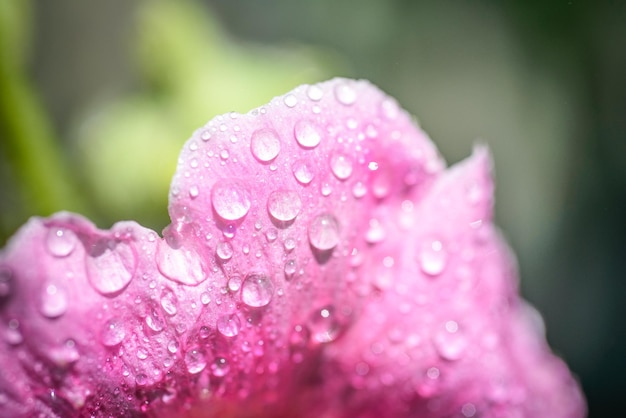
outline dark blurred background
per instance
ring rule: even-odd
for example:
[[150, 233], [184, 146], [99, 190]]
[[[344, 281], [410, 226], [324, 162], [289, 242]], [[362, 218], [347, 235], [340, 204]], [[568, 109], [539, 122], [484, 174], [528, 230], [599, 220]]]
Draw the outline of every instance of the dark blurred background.
[[244, 112], [302, 83], [320, 81], [337, 75], [370, 79], [415, 114], [450, 164], [467, 157], [476, 141], [488, 143], [494, 155], [497, 186], [497, 221], [519, 257], [522, 294], [544, 314], [549, 342], [579, 377], [589, 402], [590, 418], [621, 416], [626, 372], [626, 113], [626, 0], [572, 1], [405, 0], [317, 1], [271, 0], [189, 1], [110, 0], [105, 2], [1, 0], [0, 7], [0, 244], [32, 215], [46, 215], [59, 210], [80, 211], [105, 229], [117, 220], [132, 219], [160, 231], [167, 223], [167, 192], [179, 149], [192, 131], [216, 115], [233, 110]]

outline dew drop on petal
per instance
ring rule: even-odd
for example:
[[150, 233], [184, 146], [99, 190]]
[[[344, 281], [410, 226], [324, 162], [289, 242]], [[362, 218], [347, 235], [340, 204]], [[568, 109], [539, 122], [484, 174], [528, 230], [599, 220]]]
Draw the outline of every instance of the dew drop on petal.
[[126, 336], [126, 332], [123, 326], [123, 322], [118, 318], [114, 317], [105, 322], [104, 326], [101, 333], [101, 341], [103, 345], [110, 347], [116, 346], [122, 342]]
[[314, 173], [309, 166], [304, 160], [299, 160], [294, 163], [292, 167], [292, 171], [296, 180], [300, 183], [304, 185], [308, 185], [312, 181], [314, 177]]
[[167, 314], [171, 316], [176, 315], [177, 311], [177, 307], [178, 301], [176, 296], [172, 290], [166, 287], [161, 294], [160, 302], [163, 309]]
[[162, 332], [165, 326], [164, 322], [160, 315], [155, 309], [146, 316], [145, 320], [146, 324], [150, 329], [156, 333]]
[[136, 384], [139, 386], [144, 386], [148, 383], [148, 379], [147, 375], [143, 373], [140, 373], [135, 376], [135, 378]]
[[309, 120], [304, 119], [297, 122], [294, 127], [294, 135], [296, 140], [300, 146], [306, 149], [316, 148], [320, 143], [322, 139], [323, 133], [322, 129], [318, 125], [313, 122]]
[[367, 193], [367, 188], [364, 184], [364, 183], [359, 181], [354, 184], [352, 190], [353, 196], [358, 199], [359, 199], [366, 195]]
[[242, 285], [242, 291], [241, 296], [243, 303], [251, 307], [262, 307], [268, 305], [272, 298], [274, 290], [274, 287], [270, 279], [267, 275], [255, 273], [247, 275]]
[[177, 352], [179, 348], [179, 344], [178, 341], [174, 340], [170, 340], [168, 343], [167, 348], [169, 352], [173, 354]]
[[320, 101], [323, 96], [323, 91], [319, 86], [315, 85], [310, 85], [307, 89], [307, 95], [310, 100], [315, 101]]
[[266, 232], [266, 237], [267, 241], [271, 243], [275, 241], [276, 240], [278, 235], [278, 231], [274, 228], [269, 228]]
[[441, 242], [442, 241], [434, 240], [423, 247], [419, 255], [419, 261], [422, 271], [426, 274], [432, 276], [436, 276], [442, 273], [446, 265], [447, 259], [447, 254]]
[[130, 245], [124, 242], [117, 242], [110, 240], [101, 240], [91, 247], [86, 258], [86, 269], [89, 281], [91, 285], [95, 290], [104, 295], [113, 295], [121, 291], [127, 287], [134, 275], [137, 262], [136, 256]]
[[0, 303], [8, 299], [11, 295], [13, 291], [13, 274], [12, 270], [4, 266], [0, 266]]
[[179, 248], [172, 248], [166, 240], [161, 240], [157, 248], [156, 259], [157, 267], [162, 274], [169, 279], [179, 283], [194, 286], [204, 281], [207, 277], [204, 273], [200, 258], [195, 252], [183, 247]]
[[218, 216], [227, 221], [236, 221], [244, 217], [248, 212], [251, 206], [249, 193], [247, 189], [237, 182], [221, 181], [215, 184], [211, 192], [212, 206]]
[[270, 194], [267, 201], [267, 208], [269, 213], [276, 221], [283, 222], [289, 222], [295, 219], [298, 214], [299, 214], [302, 207], [302, 203], [298, 193], [293, 191], [281, 190], [277, 190]]
[[58, 257], [66, 257], [72, 253], [76, 245], [78, 240], [74, 232], [65, 228], [53, 227], [49, 229], [46, 239], [46, 246], [51, 255]]
[[40, 311], [43, 315], [49, 318], [56, 318], [64, 314], [68, 307], [68, 299], [66, 291], [62, 288], [53, 284], [49, 284], [43, 289], [43, 293], [41, 298]]
[[348, 106], [352, 105], [356, 102], [357, 98], [357, 94], [353, 87], [349, 83], [343, 82], [336, 85], [334, 89], [334, 93], [337, 100], [341, 103]]
[[297, 269], [297, 264], [295, 260], [294, 259], [290, 259], [285, 262], [284, 270], [286, 279], [291, 279], [295, 273]]
[[295, 107], [297, 103], [297, 97], [292, 94], [287, 94], [283, 99], [284, 104], [288, 107], [291, 108]]
[[232, 245], [228, 242], [219, 242], [216, 248], [216, 254], [220, 260], [224, 262], [230, 260], [234, 253]]
[[250, 145], [251, 151], [254, 157], [261, 162], [269, 162], [278, 156], [281, 146], [279, 138], [275, 131], [268, 129], [261, 129], [254, 132], [251, 137]]
[[226, 314], [219, 317], [216, 325], [219, 332], [226, 337], [232, 337], [237, 336], [241, 327], [241, 322], [239, 318], [236, 314]]
[[198, 347], [191, 347], [185, 354], [184, 359], [187, 370], [190, 374], [197, 374], [204, 370], [206, 366], [206, 360], [203, 354]]
[[228, 281], [228, 287], [230, 291], [235, 292], [239, 290], [240, 290], [242, 282], [241, 276], [237, 275], [231, 277]]
[[330, 166], [333, 173], [339, 180], [344, 180], [348, 179], [351, 175], [353, 171], [353, 163], [350, 157], [344, 154], [340, 153], [336, 153], [331, 156], [330, 161]]
[[214, 376], [218, 377], [222, 377], [226, 375], [230, 370], [230, 367], [228, 362], [226, 358], [222, 357], [217, 357], [214, 361], [211, 366], [211, 371]]
[[296, 240], [293, 238], [286, 238], [284, 242], [284, 247], [287, 252], [289, 252], [293, 250], [296, 246]]
[[196, 198], [199, 194], [199, 190], [197, 186], [191, 186], [189, 190], [189, 196], [192, 198]]
[[454, 321], [447, 321], [444, 328], [439, 330], [434, 337], [434, 344], [440, 356], [445, 359], [451, 361], [460, 359], [467, 348], [467, 340], [463, 332], [459, 329], [458, 324]]
[[337, 219], [332, 215], [328, 213], [324, 213], [317, 216], [309, 223], [308, 232], [309, 243], [315, 248], [321, 251], [325, 251], [333, 249], [339, 242], [340, 235], [339, 234], [339, 225]]
[[335, 308], [331, 305], [327, 305], [313, 312], [308, 321], [308, 325], [311, 340], [315, 343], [326, 343], [334, 341], [339, 335], [342, 329], [341, 323], [337, 318], [337, 314]]

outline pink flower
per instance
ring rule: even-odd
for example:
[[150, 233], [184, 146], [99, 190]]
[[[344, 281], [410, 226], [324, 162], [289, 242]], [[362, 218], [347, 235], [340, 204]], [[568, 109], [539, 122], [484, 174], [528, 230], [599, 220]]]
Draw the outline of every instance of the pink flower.
[[492, 223], [493, 188], [488, 150], [478, 146], [471, 158], [447, 170], [433, 144], [396, 102], [365, 81], [337, 79], [317, 85], [303, 86], [249, 113], [218, 116], [194, 134], [182, 150], [170, 194], [171, 223], [161, 237], [133, 222], [120, 222], [105, 232], [76, 214], [60, 213], [46, 219], [31, 219], [0, 254], [0, 417], [175, 417], [295, 417], [583, 417], [587, 410], [580, 389], [563, 362], [551, 353], [543, 337], [539, 315], [519, 298], [514, 258]]

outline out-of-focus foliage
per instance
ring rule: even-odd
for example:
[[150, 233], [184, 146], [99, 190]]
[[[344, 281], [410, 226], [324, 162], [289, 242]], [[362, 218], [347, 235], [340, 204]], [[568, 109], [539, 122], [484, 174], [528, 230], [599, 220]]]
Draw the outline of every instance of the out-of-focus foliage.
[[230, 38], [205, 8], [192, 1], [155, 1], [142, 3], [137, 16], [134, 42], [141, 84], [141, 90], [90, 110], [85, 117], [87, 121], [79, 131], [78, 145], [80, 162], [90, 192], [98, 207], [105, 211], [107, 222], [119, 219], [140, 219], [144, 224], [158, 229], [167, 224], [166, 212], [169, 183], [174, 171], [179, 150], [192, 131], [205, 123], [214, 115], [228, 111], [246, 111], [265, 102], [270, 98], [299, 84], [323, 80], [337, 74], [342, 67], [339, 57], [319, 49], [298, 45], [271, 48], [266, 46], [243, 44]]

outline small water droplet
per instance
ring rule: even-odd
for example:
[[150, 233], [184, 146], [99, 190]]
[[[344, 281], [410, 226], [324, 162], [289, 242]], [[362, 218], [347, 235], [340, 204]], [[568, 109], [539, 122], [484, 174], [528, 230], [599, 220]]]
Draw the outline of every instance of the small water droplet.
[[179, 345], [178, 341], [174, 340], [170, 340], [167, 347], [168, 351], [173, 354], [177, 352], [179, 348], [180, 345]]
[[317, 147], [320, 143], [322, 139], [323, 135], [323, 131], [318, 125], [313, 122], [309, 120], [304, 119], [297, 122], [294, 127], [294, 135], [296, 140], [300, 146], [306, 149], [311, 149]]
[[313, 312], [313, 313], [309, 319], [308, 325], [310, 332], [311, 340], [315, 343], [326, 343], [334, 341], [339, 335], [342, 329], [341, 323], [338, 319], [335, 309], [332, 305], [327, 305]]
[[221, 357], [217, 357], [211, 366], [211, 371], [214, 376], [218, 377], [222, 377], [226, 375], [229, 371], [230, 370], [230, 366], [226, 358]]
[[349, 84], [345, 82], [341, 82], [335, 86], [334, 91], [335, 96], [338, 101], [343, 104], [348, 106], [354, 104], [357, 99], [357, 94], [353, 87]]
[[205, 358], [203, 354], [198, 347], [193, 347], [185, 353], [184, 361], [188, 371], [191, 374], [197, 374], [204, 370], [206, 366], [206, 362]]
[[135, 378], [136, 384], [139, 386], [144, 386], [148, 383], [148, 379], [147, 375], [143, 373], [140, 373], [135, 376]]
[[298, 182], [304, 185], [308, 185], [312, 181], [314, 177], [314, 173], [309, 166], [304, 160], [298, 160], [293, 164], [292, 169], [294, 176]]
[[201, 135], [201, 139], [204, 141], [206, 141], [210, 140], [211, 136], [210, 132], [208, 131], [203, 131]]
[[283, 101], [286, 106], [290, 108], [292, 108], [296, 106], [297, 102], [297, 98], [292, 94], [288, 94], [284, 97]]
[[392, 120], [397, 118], [400, 111], [398, 104], [396, 101], [390, 98], [387, 98], [381, 102], [381, 111], [383, 115], [387, 118]]
[[269, 228], [265, 233], [267, 241], [270, 243], [274, 242], [277, 238], [278, 231], [274, 228]]
[[40, 311], [43, 315], [49, 318], [56, 318], [64, 314], [68, 307], [68, 299], [66, 291], [62, 288], [53, 284], [48, 284], [44, 289], [41, 300]]
[[237, 336], [241, 327], [241, 322], [237, 314], [226, 314], [218, 318], [216, 326], [219, 332], [223, 335], [227, 337], [232, 337]]
[[23, 342], [23, 336], [20, 329], [20, 325], [18, 319], [11, 319], [8, 323], [8, 327], [6, 331], [5, 338], [8, 343], [12, 345], [17, 345]]
[[52, 227], [48, 232], [46, 240], [47, 248], [51, 255], [58, 257], [66, 257], [72, 253], [77, 243], [78, 239], [74, 232], [68, 229], [59, 227]]
[[224, 149], [222, 149], [219, 154], [221, 159], [223, 160], [227, 160], [229, 158], [229, 154], [228, 150]]
[[139, 347], [137, 350], [136, 354], [137, 358], [141, 360], [145, 360], [148, 356], [148, 351], [143, 347]]
[[268, 129], [261, 129], [256, 131], [252, 134], [250, 143], [251, 151], [254, 157], [261, 162], [269, 162], [278, 156], [281, 148], [281, 144], [278, 135], [275, 131]]
[[467, 403], [462, 406], [461, 411], [464, 417], [469, 418], [474, 417], [477, 411], [475, 406], [471, 403]]
[[286, 261], [284, 268], [285, 275], [286, 279], [291, 279], [297, 270], [297, 264], [295, 260], [291, 259]]
[[156, 310], [152, 310], [145, 318], [146, 325], [153, 331], [157, 333], [163, 331], [164, 327], [164, 322], [160, 315]]
[[11, 269], [4, 266], [0, 266], [0, 302], [7, 300], [11, 295], [13, 291], [13, 273]]
[[262, 307], [268, 305], [272, 298], [274, 290], [274, 287], [270, 279], [267, 275], [255, 273], [250, 273], [245, 279], [242, 285], [242, 292], [241, 296], [243, 303], [251, 307]]
[[332, 193], [332, 189], [331, 185], [327, 182], [324, 182], [321, 186], [320, 191], [322, 195], [322, 196], [326, 197], [330, 195]]
[[315, 85], [310, 85], [307, 89], [307, 95], [310, 100], [315, 101], [320, 101], [323, 96], [323, 91], [319, 86]]
[[121, 343], [126, 336], [126, 332], [123, 326], [123, 322], [119, 318], [115, 317], [108, 320], [104, 325], [101, 335], [101, 341], [105, 346], [112, 347], [117, 345]]
[[353, 171], [353, 163], [350, 157], [341, 153], [334, 153], [330, 159], [330, 163], [331, 169], [334, 175], [340, 180], [344, 180], [348, 179], [351, 175]]
[[241, 276], [237, 275], [231, 277], [228, 281], [228, 287], [230, 291], [235, 292], [236, 292], [241, 288], [242, 280]]
[[325, 251], [333, 249], [334, 247], [338, 245], [340, 237], [339, 232], [339, 225], [337, 219], [332, 215], [328, 213], [324, 213], [317, 216], [309, 223], [308, 234], [310, 244], [315, 248], [321, 251]]
[[199, 194], [199, 190], [197, 186], [191, 186], [189, 190], [189, 196], [192, 198], [196, 198]]
[[354, 184], [352, 190], [353, 196], [358, 199], [359, 199], [366, 195], [367, 193], [367, 188], [364, 183], [363, 183], [359, 181]]
[[172, 290], [166, 287], [161, 294], [161, 300], [160, 298], [161, 305], [164, 310], [167, 314], [171, 316], [176, 315], [177, 311], [177, 305], [178, 301], [176, 296]]
[[459, 328], [457, 321], [447, 321], [442, 329], [437, 332], [434, 338], [434, 344], [441, 357], [447, 360], [457, 360], [461, 358], [467, 346], [467, 341], [463, 333]]
[[158, 269], [165, 277], [176, 282], [194, 286], [204, 281], [207, 277], [205, 274], [198, 254], [191, 250], [183, 247], [177, 248], [172, 247], [167, 239], [160, 241], [157, 249], [156, 260]]
[[89, 254], [86, 258], [86, 268], [89, 282], [93, 288], [103, 295], [114, 295], [122, 291], [127, 287], [134, 275], [137, 263], [136, 255], [130, 245], [124, 242], [119, 242], [104, 239], [99, 241], [89, 249]]
[[441, 241], [435, 240], [425, 245], [420, 253], [419, 260], [422, 271], [426, 274], [432, 276], [437, 276], [444, 270], [447, 260], [447, 254]]
[[205, 292], [204, 291], [201, 295], [200, 299], [202, 304], [205, 305], [209, 304], [211, 300], [209, 294]]
[[227, 181], [223, 181], [215, 184], [211, 192], [212, 206], [218, 216], [227, 221], [236, 221], [244, 217], [248, 212], [251, 206], [249, 192], [244, 186], [237, 182]]
[[385, 239], [386, 235], [385, 230], [380, 222], [376, 219], [371, 219], [369, 222], [369, 227], [366, 233], [365, 240], [370, 244], [375, 244], [381, 242]]
[[220, 260], [224, 262], [230, 260], [234, 253], [232, 245], [228, 242], [219, 242], [216, 248], [216, 254]]
[[284, 247], [287, 252], [289, 252], [293, 250], [296, 246], [296, 240], [290, 237], [290, 238], [285, 239], [284, 243]]

